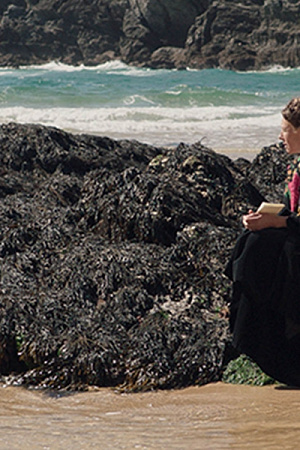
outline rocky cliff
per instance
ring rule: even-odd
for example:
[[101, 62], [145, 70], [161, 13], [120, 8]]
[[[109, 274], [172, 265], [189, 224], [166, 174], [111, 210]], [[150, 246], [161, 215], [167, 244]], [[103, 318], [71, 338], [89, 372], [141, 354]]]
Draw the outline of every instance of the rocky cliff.
[[44, 63], [55, 60], [70, 64], [94, 65], [115, 59], [120, 59], [129, 64], [158, 68], [197, 68], [218, 67], [236, 70], [261, 69], [277, 64], [284, 66], [300, 66], [299, 30], [300, 20], [300, 3], [294, 0], [247, 0], [243, 2], [236, 0], [81, 0], [74, 2], [70, 0], [2, 0], [0, 7], [0, 64], [13, 66]]

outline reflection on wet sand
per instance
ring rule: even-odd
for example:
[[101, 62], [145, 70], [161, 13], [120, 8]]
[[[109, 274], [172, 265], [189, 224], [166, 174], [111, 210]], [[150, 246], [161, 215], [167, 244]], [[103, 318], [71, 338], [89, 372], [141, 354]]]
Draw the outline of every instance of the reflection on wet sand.
[[0, 450], [25, 449], [188, 449], [296, 449], [300, 443], [300, 390], [286, 389], [276, 386], [260, 387], [240, 386], [217, 383], [198, 388], [194, 387], [181, 390], [152, 392], [137, 394], [120, 394], [107, 389], [103, 389], [63, 396], [9, 387], [1, 389], [0, 410]]

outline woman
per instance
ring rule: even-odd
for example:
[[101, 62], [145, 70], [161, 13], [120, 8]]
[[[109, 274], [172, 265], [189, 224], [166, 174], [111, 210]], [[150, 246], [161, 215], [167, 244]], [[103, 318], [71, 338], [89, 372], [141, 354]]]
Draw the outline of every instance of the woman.
[[225, 273], [233, 280], [233, 293], [230, 308], [230, 324], [233, 335], [233, 345], [242, 353], [246, 354], [256, 361], [263, 371], [279, 381], [291, 385], [300, 386], [300, 189], [300, 97], [291, 100], [282, 112], [282, 124], [280, 136], [287, 153], [294, 156], [294, 161], [289, 165], [284, 198], [285, 208], [279, 215], [258, 213], [251, 210], [243, 218], [244, 232], [238, 240]]

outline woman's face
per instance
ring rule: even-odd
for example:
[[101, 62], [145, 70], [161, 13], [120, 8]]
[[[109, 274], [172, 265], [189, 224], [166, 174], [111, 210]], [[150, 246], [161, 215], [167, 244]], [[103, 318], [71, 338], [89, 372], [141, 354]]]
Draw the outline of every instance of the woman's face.
[[300, 128], [296, 128], [289, 122], [285, 119], [283, 117], [281, 127], [281, 132], [278, 139], [282, 140], [284, 146], [288, 154], [295, 154], [300, 153]]

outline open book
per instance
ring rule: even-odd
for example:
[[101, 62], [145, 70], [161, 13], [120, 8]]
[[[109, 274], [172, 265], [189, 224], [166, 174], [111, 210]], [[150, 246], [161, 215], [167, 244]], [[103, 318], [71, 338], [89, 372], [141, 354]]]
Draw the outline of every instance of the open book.
[[263, 213], [276, 214], [277, 214], [286, 206], [282, 203], [272, 203], [262, 202], [258, 209], [257, 208], [257, 212]]

